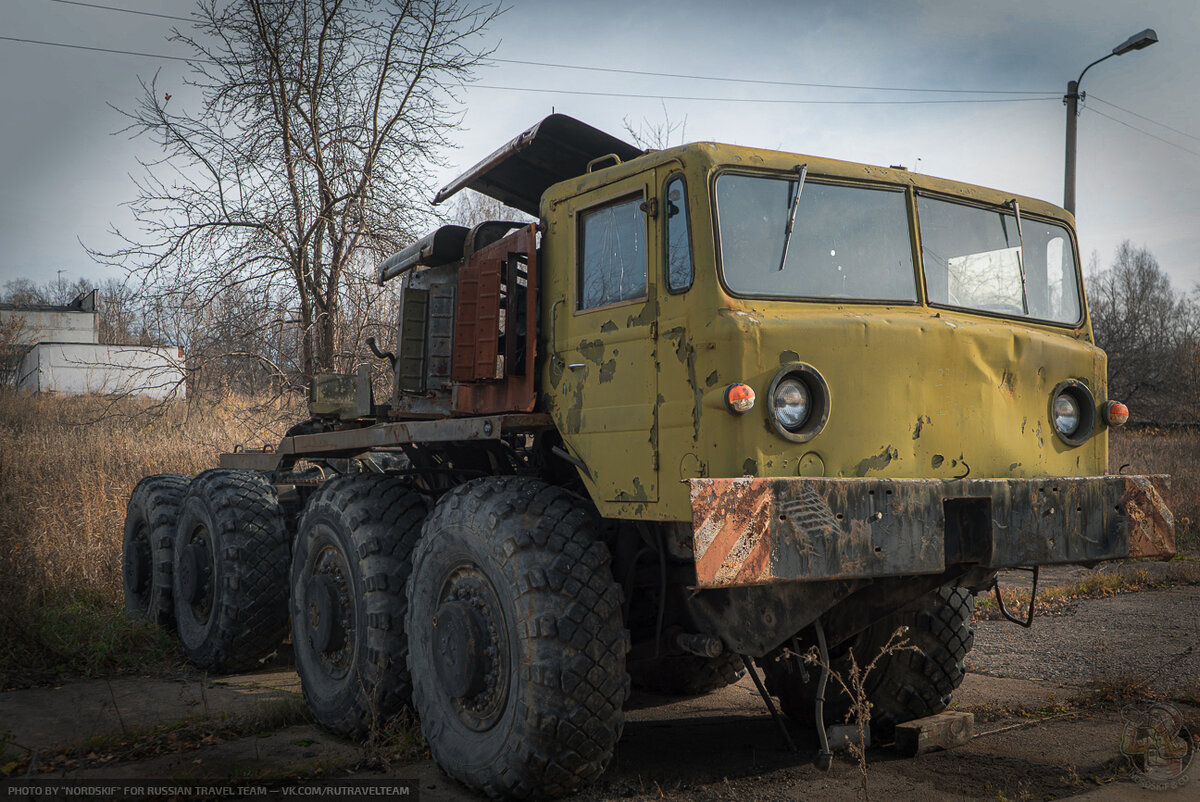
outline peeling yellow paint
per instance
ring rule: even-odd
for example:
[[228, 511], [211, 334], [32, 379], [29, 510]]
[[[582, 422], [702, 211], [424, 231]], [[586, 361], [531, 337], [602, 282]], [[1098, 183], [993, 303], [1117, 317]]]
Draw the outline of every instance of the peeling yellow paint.
[[[710, 189], [714, 173], [723, 165], [752, 163], [786, 172], [802, 159], [811, 177], [878, 184], [905, 191], [913, 208], [915, 189], [999, 206], [1014, 195], [894, 169], [704, 143], [661, 151], [551, 187], [543, 197], [542, 214], [550, 228], [542, 243], [543, 338], [541, 367], [543, 400], [572, 451], [584, 459], [596, 478], [587, 487], [604, 515], [684, 521], [691, 517], [688, 491], [671, 475], [733, 477], [752, 471], [761, 476], [857, 476], [946, 479], [1102, 475], [1107, 463], [1107, 433], [1103, 427], [1081, 447], [1066, 446], [1049, 427], [1049, 392], [1064, 379], [1083, 381], [1102, 404], [1106, 396], [1106, 356], [1092, 345], [1088, 318], [1072, 328], [924, 306], [924, 297], [910, 305], [739, 298], [727, 293], [718, 274]], [[662, 219], [646, 218], [647, 284], [645, 299], [594, 312], [576, 310], [576, 216], [579, 210], [639, 193], [657, 195], [671, 174], [685, 174], [691, 220], [694, 284], [685, 294], [670, 294], [663, 285]], [[829, 421], [810, 443], [787, 442], [770, 424], [768, 387], [781, 366], [798, 362], [815, 367], [830, 387]], [[756, 392], [757, 402], [750, 412], [736, 416], [724, 406], [724, 387], [744, 381]], [[1072, 216], [1049, 203], [1020, 197], [1021, 214], [1055, 221], [1073, 230]], [[552, 332], [546, 324], [564, 298]], [[659, 465], [666, 466], [666, 482], [658, 482]]]

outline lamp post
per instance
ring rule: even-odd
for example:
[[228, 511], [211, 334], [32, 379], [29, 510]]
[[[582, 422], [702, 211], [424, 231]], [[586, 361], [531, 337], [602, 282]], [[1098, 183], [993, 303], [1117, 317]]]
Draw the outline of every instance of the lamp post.
[[1145, 29], [1114, 48], [1111, 53], [1087, 65], [1077, 79], [1068, 83], [1064, 103], [1067, 107], [1064, 200], [1064, 207], [1074, 215], [1075, 211], [1076, 159], [1076, 147], [1078, 102], [1082, 96], [1079, 91], [1079, 87], [1087, 70], [1106, 59], [1150, 46], [1158, 41], [1157, 33], [1152, 29]]

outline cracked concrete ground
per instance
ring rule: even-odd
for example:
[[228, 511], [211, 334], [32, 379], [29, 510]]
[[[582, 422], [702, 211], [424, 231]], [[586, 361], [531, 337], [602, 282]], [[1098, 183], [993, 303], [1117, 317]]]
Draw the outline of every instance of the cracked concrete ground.
[[[1172, 792], [1145, 791], [1131, 781], [1119, 745], [1125, 723], [1118, 709], [1072, 708], [1065, 702], [1080, 693], [1083, 681], [1118, 674], [1142, 675], [1165, 665], [1176, 666], [1178, 677], [1200, 679], [1188, 647], [1200, 640], [1200, 588], [1187, 587], [1078, 601], [1069, 614], [1037, 619], [1031, 632], [1003, 622], [977, 622], [976, 646], [969, 657], [979, 673], [969, 673], [955, 698], [955, 708], [977, 712], [976, 739], [957, 749], [906, 760], [885, 747], [868, 750], [870, 791], [873, 798], [980, 799], [1061, 798], [1182, 800], [1196, 798], [1198, 779]], [[711, 695], [682, 700], [636, 692], [627, 709], [627, 727], [608, 772], [574, 798], [585, 800], [634, 799], [711, 800], [858, 799], [861, 777], [856, 766], [843, 755], [827, 773], [813, 767], [814, 745], [810, 732], [798, 724], [789, 725], [801, 751], [790, 753], [749, 679]], [[297, 675], [286, 667], [214, 681], [128, 678], [74, 682], [58, 687], [0, 693], [0, 729], [10, 731], [14, 749], [31, 749], [46, 757], [89, 736], [138, 731], [178, 721], [248, 714], [271, 700], [295, 700], [299, 690]], [[362, 769], [368, 750], [329, 736], [310, 724], [292, 725], [209, 744], [184, 744], [143, 759], [99, 763], [83, 753], [75, 764], [50, 776], [90, 779], [148, 777], [223, 779], [307, 774], [319, 768], [323, 776], [388, 777], [416, 780], [423, 800], [477, 800], [428, 760], [389, 765], [388, 771]], [[1161, 684], [1166, 693], [1187, 684]]]

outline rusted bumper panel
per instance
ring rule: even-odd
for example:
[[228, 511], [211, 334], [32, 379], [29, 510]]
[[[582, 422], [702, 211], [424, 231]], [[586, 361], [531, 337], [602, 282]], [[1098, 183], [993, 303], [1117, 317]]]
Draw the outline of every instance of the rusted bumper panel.
[[1174, 522], [1167, 504], [1169, 476], [1106, 476], [1074, 478], [968, 480], [776, 478], [690, 479], [695, 557], [699, 587], [710, 588], [764, 584], [778, 581], [845, 579], [937, 573], [954, 564], [971, 563], [993, 568], [1094, 562], [1131, 557], [1166, 557], [1174, 553]]

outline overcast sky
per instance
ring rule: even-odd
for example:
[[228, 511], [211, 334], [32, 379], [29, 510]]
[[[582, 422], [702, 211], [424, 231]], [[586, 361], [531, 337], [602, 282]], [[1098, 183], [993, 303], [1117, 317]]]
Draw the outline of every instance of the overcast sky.
[[[1095, 250], [1103, 267], [1124, 238], [1152, 250], [1180, 290], [1200, 284], [1200, 108], [1194, 83], [1200, 72], [1200, 4], [1195, 0], [1010, 0], [1002, 3], [961, 0], [737, 2], [510, 0], [511, 7], [490, 30], [496, 58], [700, 76], [863, 86], [1032, 92], [1036, 95], [910, 93], [693, 80], [497, 63], [478, 71], [477, 83], [463, 94], [464, 115], [442, 184], [554, 109], [620, 135], [623, 121], [686, 122], [686, 140], [712, 140], [912, 169], [1062, 203], [1065, 85], [1087, 65], [1142, 28], [1156, 28], [1160, 43], [1095, 66], [1083, 81], [1088, 98], [1079, 120], [1078, 230], [1085, 263]], [[80, 246], [114, 247], [105, 232], [110, 223], [128, 224], [121, 202], [132, 198], [136, 157], [154, 158], [149, 143], [120, 136], [121, 117], [107, 105], [132, 106], [141, 78], [161, 69], [160, 86], [179, 82], [187, 67], [175, 62], [0, 40], [0, 154], [4, 190], [0, 215], [0, 284], [19, 277], [40, 280], [116, 277], [90, 261]], [[173, 21], [45, 0], [0, 0], [0, 36], [186, 56], [164, 40]], [[85, 0], [100, 5], [185, 16], [194, 4], [187, 0]], [[1015, 100], [1011, 102], [888, 103], [878, 101]], [[651, 97], [610, 97], [572, 93], [610, 93]]]

